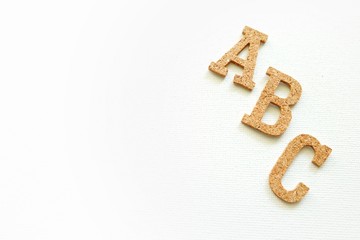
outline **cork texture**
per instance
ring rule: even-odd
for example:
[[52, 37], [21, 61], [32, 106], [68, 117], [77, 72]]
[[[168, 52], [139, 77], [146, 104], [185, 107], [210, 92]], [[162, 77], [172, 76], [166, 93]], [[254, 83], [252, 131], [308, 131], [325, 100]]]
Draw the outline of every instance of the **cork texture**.
[[290, 203], [294, 203], [299, 201], [305, 196], [309, 189], [306, 185], [300, 182], [294, 190], [289, 191], [284, 188], [281, 182], [282, 178], [286, 172], [287, 169], [290, 165], [300, 150], [306, 146], [312, 147], [314, 151], [314, 156], [312, 160], [312, 163], [319, 167], [323, 164], [330, 154], [332, 149], [325, 145], [321, 145], [318, 140], [314, 137], [310, 135], [305, 134], [301, 134], [292, 140], [288, 145], [285, 150], [282, 154], [273, 168], [270, 174], [269, 178], [269, 182], [271, 190], [275, 193], [275, 195], [284, 201]]
[[[252, 81], [257, 57], [261, 42], [265, 43], [267, 39], [267, 35], [262, 33], [247, 26], [243, 30], [243, 36], [241, 40], [232, 48], [219, 59], [216, 63], [212, 62], [209, 66], [209, 70], [220, 75], [224, 77], [226, 76], [228, 72], [227, 65], [231, 62], [243, 68], [243, 75], [235, 75], [233, 79], [234, 83], [238, 84], [250, 90], [254, 89], [255, 83]], [[247, 59], [243, 59], [238, 57], [239, 53], [248, 46], [249, 48]]]
[[[251, 114], [249, 115], [245, 114], [241, 122], [260, 131], [266, 134], [273, 136], [278, 136], [284, 133], [288, 126], [292, 118], [290, 106], [295, 105], [300, 98], [302, 90], [301, 86], [298, 81], [287, 75], [275, 69], [276, 68], [269, 67], [266, 73], [269, 77], [269, 79], [261, 94]], [[280, 108], [280, 115], [278, 120], [274, 125], [270, 125], [261, 121], [270, 103], [274, 104]], [[275, 95], [275, 91], [278, 85], [282, 82], [288, 85], [290, 89], [290, 92], [287, 98], [281, 98]]]

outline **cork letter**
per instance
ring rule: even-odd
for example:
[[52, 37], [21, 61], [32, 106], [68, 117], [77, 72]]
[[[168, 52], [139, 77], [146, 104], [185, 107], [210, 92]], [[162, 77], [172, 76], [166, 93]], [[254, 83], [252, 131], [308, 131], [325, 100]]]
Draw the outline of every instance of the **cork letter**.
[[[284, 133], [288, 126], [291, 120], [292, 116], [290, 106], [296, 104], [299, 99], [301, 95], [302, 89], [300, 84], [296, 80], [289, 76], [271, 67], [269, 67], [266, 74], [270, 77], [258, 100], [250, 116], [246, 114], [243, 116], [242, 123], [243, 123], [256, 129], [266, 134], [274, 136], [278, 136]], [[280, 115], [278, 121], [273, 125], [269, 125], [261, 121], [270, 103], [277, 105], [280, 109]], [[288, 98], [281, 98], [275, 95], [275, 91], [281, 81], [286, 84], [290, 87], [290, 92]]]
[[[255, 84], [252, 80], [256, 63], [256, 59], [261, 42], [265, 43], [267, 39], [267, 35], [260, 32], [249, 27], [245, 26], [243, 30], [243, 38], [232, 48], [228, 52], [223, 55], [221, 59], [216, 62], [212, 62], [209, 67], [209, 70], [220, 75], [224, 77], [227, 75], [228, 70], [226, 66], [231, 62], [232, 62], [241, 67], [243, 67], [243, 72], [242, 76], [236, 75], [234, 77], [234, 83], [239, 84], [244, 87], [250, 90], [254, 88]], [[239, 57], [238, 56], [241, 51], [247, 47], [249, 46], [248, 56], [246, 60]]]
[[288, 191], [282, 186], [281, 181], [282, 178], [295, 157], [303, 147], [308, 146], [312, 147], [314, 151], [314, 156], [312, 160], [312, 163], [319, 167], [323, 164], [330, 154], [332, 149], [325, 145], [321, 145], [317, 139], [309, 135], [305, 134], [301, 134], [294, 139], [290, 142], [285, 150], [280, 157], [270, 173], [269, 180], [270, 187], [277, 197], [281, 199], [286, 202], [293, 203], [300, 201], [306, 194], [309, 189], [305, 184], [299, 183], [294, 190]]

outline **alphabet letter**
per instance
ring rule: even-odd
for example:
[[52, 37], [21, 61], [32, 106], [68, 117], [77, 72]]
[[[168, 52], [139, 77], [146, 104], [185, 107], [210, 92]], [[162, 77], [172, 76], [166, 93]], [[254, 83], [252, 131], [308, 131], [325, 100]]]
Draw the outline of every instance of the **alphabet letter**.
[[[243, 116], [242, 123], [252, 127], [264, 133], [274, 136], [278, 136], [284, 133], [290, 122], [292, 117], [291, 112], [290, 106], [295, 104], [299, 100], [302, 91], [301, 86], [296, 80], [285, 74], [271, 67], [269, 67], [266, 74], [270, 77], [264, 89], [250, 116], [246, 114]], [[262, 122], [261, 120], [264, 115], [266, 110], [270, 103], [277, 105], [280, 109], [280, 116], [277, 122], [273, 125], [269, 125]], [[290, 92], [288, 98], [281, 98], [275, 95], [275, 91], [281, 81], [285, 83], [290, 86]]]
[[[224, 54], [222, 58], [215, 63], [213, 61], [210, 65], [208, 69], [224, 77], [227, 75], [228, 70], [226, 67], [231, 61], [239, 66], [243, 67], [243, 76], [235, 75], [233, 82], [239, 84], [248, 89], [251, 90], [254, 88], [255, 84], [252, 80], [258, 52], [261, 42], [265, 43], [268, 36], [258, 31], [246, 26], [243, 30], [244, 37], [232, 48], [228, 52]], [[248, 56], [246, 60], [240, 58], [238, 55], [248, 44], [249, 46], [249, 51]]]
[[269, 183], [272, 190], [277, 196], [284, 201], [291, 203], [294, 203], [299, 201], [305, 196], [309, 189], [305, 184], [299, 183], [294, 190], [288, 191], [282, 186], [281, 181], [282, 178], [295, 157], [303, 147], [307, 146], [311, 146], [314, 151], [314, 156], [312, 160], [312, 163], [319, 167], [323, 164], [330, 154], [332, 149], [325, 145], [321, 145], [317, 139], [309, 135], [305, 134], [301, 134], [291, 141], [276, 163], [271, 172], [269, 178]]

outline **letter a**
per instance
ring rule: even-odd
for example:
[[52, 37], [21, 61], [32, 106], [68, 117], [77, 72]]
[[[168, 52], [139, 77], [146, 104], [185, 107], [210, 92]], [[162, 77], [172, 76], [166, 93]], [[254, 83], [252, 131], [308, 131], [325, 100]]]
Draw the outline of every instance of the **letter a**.
[[[246, 26], [243, 30], [243, 38], [232, 48], [228, 52], [224, 54], [222, 58], [216, 62], [212, 62], [209, 67], [209, 70], [220, 75], [224, 77], [227, 75], [228, 70], [226, 66], [231, 62], [232, 62], [241, 67], [243, 67], [243, 76], [235, 75], [234, 78], [234, 83], [239, 84], [244, 87], [250, 90], [254, 88], [255, 84], [252, 80], [256, 63], [256, 59], [261, 42], [265, 43], [268, 36], [258, 31]], [[239, 53], [248, 46], [249, 46], [248, 56], [246, 60], [238, 57]]]

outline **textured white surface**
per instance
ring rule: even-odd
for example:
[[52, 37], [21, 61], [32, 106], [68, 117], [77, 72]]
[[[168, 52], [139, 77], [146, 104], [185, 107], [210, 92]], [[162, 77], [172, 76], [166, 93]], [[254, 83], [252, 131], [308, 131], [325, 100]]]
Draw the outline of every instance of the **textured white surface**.
[[[360, 30], [359, 4], [355, 1], [317, 2], [239, 1], [111, 1], [3, 1], [0, 5], [0, 80], [1, 117], [0, 123], [0, 239], [173, 239], [233, 240], [238, 239], [360, 239], [360, 162], [359, 158]], [[302, 97], [293, 110], [293, 119], [286, 133], [278, 138], [271, 138], [240, 123], [243, 114], [250, 113], [267, 80], [265, 72], [270, 65], [299, 80], [303, 89]], [[310, 187], [309, 194], [297, 205], [284, 204], [271, 191], [268, 185], [268, 174], [290, 140], [302, 133], [309, 133], [334, 150], [321, 169], [311, 164], [312, 151], [306, 148], [295, 160], [284, 179], [284, 185], [290, 189], [301, 181]], [[267, 43], [260, 48], [254, 79], [257, 87], [251, 92], [231, 84], [235, 66], [224, 80], [207, 71], [208, 63], [215, 61], [241, 38], [241, 32], [245, 24], [269, 35]], [[276, 108], [265, 117], [268, 122], [276, 120]], [[279, 94], [287, 94], [284, 87]]]

